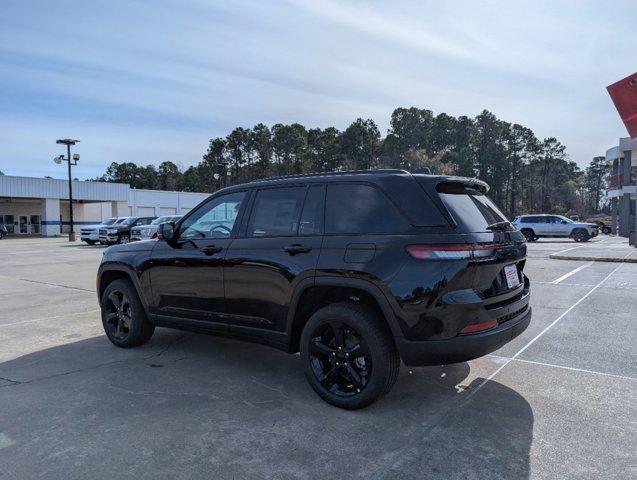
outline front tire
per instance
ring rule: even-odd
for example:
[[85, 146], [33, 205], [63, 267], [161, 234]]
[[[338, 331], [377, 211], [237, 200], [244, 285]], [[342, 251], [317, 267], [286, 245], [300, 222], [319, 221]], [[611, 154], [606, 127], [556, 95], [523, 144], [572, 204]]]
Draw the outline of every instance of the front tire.
[[86, 240], [86, 242], [87, 244], [93, 246], [91, 245], [95, 245], [96, 241], [92, 240]]
[[101, 303], [101, 311], [103, 327], [108, 338], [115, 345], [122, 348], [129, 348], [143, 345], [152, 337], [155, 327], [148, 319], [135, 288], [130, 280], [120, 279], [114, 281], [107, 286], [102, 296]]
[[344, 302], [330, 305], [319, 310], [312, 315], [304, 327], [300, 344], [300, 355], [305, 375], [312, 388], [326, 402], [343, 409], [359, 409], [369, 405], [391, 390], [397, 378], [400, 366], [400, 358], [389, 329], [383, 319], [373, 310], [358, 304]]
[[123, 234], [119, 236], [117, 244], [126, 244], [130, 243], [130, 235], [128, 234]]
[[590, 237], [589, 233], [586, 230], [580, 229], [576, 230], [572, 233], [572, 235], [573, 239], [577, 242], [585, 242], [589, 241]]

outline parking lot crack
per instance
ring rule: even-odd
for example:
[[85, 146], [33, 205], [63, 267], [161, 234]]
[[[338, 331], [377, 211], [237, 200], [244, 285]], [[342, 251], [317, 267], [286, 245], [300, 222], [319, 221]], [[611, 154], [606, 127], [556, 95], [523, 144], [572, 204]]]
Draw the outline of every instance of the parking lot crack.
[[4, 385], [6, 386], [10, 386], [22, 384], [24, 382], [19, 381], [4, 377], [0, 377], [0, 381], [4, 381], [9, 382], [9, 385]]
[[27, 282], [41, 284], [45, 285], [58, 287], [63, 288], [88, 292], [94, 294], [95, 294], [95, 290], [87, 289], [79, 287], [75, 287], [71, 286], [58, 284], [47, 282], [29, 279], [21, 278], [19, 280]]
[[150, 356], [149, 358], [155, 358], [160, 357], [163, 355], [179, 342], [185, 337], [185, 335], [181, 335], [178, 337], [163, 348], [162, 350], [157, 353]]
[[155, 396], [160, 395], [182, 397], [186, 396], [199, 397], [205, 398], [213, 400], [219, 400], [219, 398], [216, 394], [201, 392], [173, 392], [161, 390], [132, 390], [124, 388], [119, 386], [113, 385], [109, 385], [109, 388], [126, 393], [131, 395], [148, 396]]

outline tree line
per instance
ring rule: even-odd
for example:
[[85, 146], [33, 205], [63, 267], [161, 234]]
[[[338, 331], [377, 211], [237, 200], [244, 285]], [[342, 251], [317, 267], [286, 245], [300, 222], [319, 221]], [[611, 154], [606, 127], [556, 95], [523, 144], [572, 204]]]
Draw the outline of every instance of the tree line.
[[430, 110], [412, 107], [395, 109], [391, 116], [390, 127], [384, 138], [374, 120], [358, 118], [342, 131], [334, 127], [309, 129], [300, 124], [276, 124], [270, 127], [260, 123], [251, 128], [237, 127], [225, 137], [212, 138], [200, 163], [183, 169], [169, 160], [157, 166], [139, 166], [131, 162], [110, 164], [104, 175], [94, 180], [127, 183], [134, 188], [213, 192], [222, 187], [270, 176], [377, 168], [401, 168], [409, 171], [428, 166], [433, 173], [477, 177], [491, 185], [490, 195], [509, 217], [524, 213], [596, 214], [602, 207], [603, 193], [607, 186], [609, 172], [603, 157], [595, 157], [584, 171], [574, 162], [569, 160], [563, 144], [553, 137], [538, 139], [530, 128], [501, 120], [487, 110], [472, 118], [465, 116], [454, 117], [443, 113], [436, 115]]

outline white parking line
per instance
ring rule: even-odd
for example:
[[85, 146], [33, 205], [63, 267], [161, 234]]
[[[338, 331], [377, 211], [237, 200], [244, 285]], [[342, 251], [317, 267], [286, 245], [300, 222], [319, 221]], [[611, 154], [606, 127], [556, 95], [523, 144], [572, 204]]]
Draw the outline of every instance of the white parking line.
[[590, 244], [586, 244], [576, 246], [563, 250], [553, 253], [550, 254], [552, 255], [557, 255], [576, 249], [591, 245], [591, 244], [595, 244], [603, 243], [609, 240], [611, 237], [595, 242], [593, 242]]
[[413, 436], [411, 440], [392, 457], [378, 468], [370, 477], [371, 480], [378, 480], [385, 476], [395, 464], [420, 442], [421, 437], [425, 436], [439, 425], [454, 412], [466, 405], [477, 393], [481, 388], [495, 378], [507, 365], [513, 361], [570, 312], [587, 298], [605, 282], [611, 276], [624, 265], [620, 264], [576, 302], [559, 316], [555, 320], [532, 339], [510, 358], [504, 357], [506, 361], [471, 391], [453, 408], [449, 408], [441, 415], [433, 421], [424, 425], [420, 433]]
[[[592, 288], [582, 297], [564, 312], [556, 319], [537, 335], [516, 353], [510, 358], [515, 359], [556, 324], [582, 302], [587, 298], [596, 290], [608, 279], [624, 265], [620, 265], [614, 269], [596, 285]], [[493, 374], [488, 378], [493, 378], [508, 362], [507, 362]]]
[[592, 265], [594, 262], [591, 261], [575, 269], [560, 277], [556, 279], [551, 282], [553, 284], [558, 284], [564, 280], [584, 269]]
[[550, 255], [557, 255], [576, 249], [581, 248], [585, 245], [580, 245], [578, 246], [573, 247], [563, 250], [562, 250], [558, 252], [553, 253]]
[[511, 359], [497, 355], [488, 355], [491, 357], [498, 358], [504, 360], [512, 360], [516, 362], [528, 363], [529, 364], [544, 366], [586, 373], [610, 377], [633, 381], [637, 381], [637, 378], [621, 375], [607, 373], [585, 369], [571, 367], [560, 365], [517, 358], [515, 359]]

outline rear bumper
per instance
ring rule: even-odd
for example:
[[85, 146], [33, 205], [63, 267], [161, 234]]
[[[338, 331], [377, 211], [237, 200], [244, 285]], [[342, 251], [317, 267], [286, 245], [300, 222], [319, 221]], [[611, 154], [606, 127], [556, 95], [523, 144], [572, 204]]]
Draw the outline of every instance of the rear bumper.
[[481, 333], [462, 335], [447, 340], [425, 341], [410, 341], [402, 337], [395, 338], [399, 352], [404, 363], [409, 366], [441, 365], [462, 362], [481, 357], [498, 349], [522, 333], [529, 325], [532, 314], [530, 305], [526, 311], [491, 330]]

